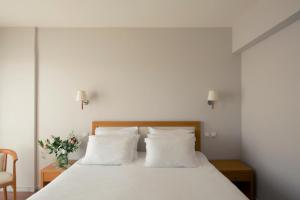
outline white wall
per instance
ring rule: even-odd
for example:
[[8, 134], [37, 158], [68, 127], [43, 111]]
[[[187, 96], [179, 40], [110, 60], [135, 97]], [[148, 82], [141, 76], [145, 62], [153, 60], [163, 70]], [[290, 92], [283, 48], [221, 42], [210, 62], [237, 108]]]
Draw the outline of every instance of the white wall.
[[300, 150], [299, 142], [300, 140], [299, 123], [300, 103], [300, 81], [299, 77], [300, 73], [300, 58], [299, 54], [300, 50], [299, 40], [300, 32], [300, 19], [293, 24], [287, 27], [279, 32], [242, 53], [242, 158], [256, 170], [257, 178], [257, 196], [259, 200], [287, 199], [292, 200], [296, 200], [300, 198], [300, 193], [299, 189], [300, 181], [300, 164], [299, 160]]
[[254, 4], [240, 17], [238, 17], [233, 27], [233, 52], [235, 52], [242, 49], [264, 35], [266, 32], [270, 31], [279, 24], [282, 23], [295, 13], [300, 10], [300, 0], [257, 0], [256, 4]]
[[18, 154], [19, 160], [17, 163], [17, 184], [18, 190], [33, 190], [34, 184], [34, 101], [34, 45], [34, 33], [33, 29], [27, 28], [0, 28], [0, 148], [7, 148], [15, 150]]
[[[214, 139], [202, 139], [203, 152], [211, 159], [224, 158], [240, 158], [240, 152], [241, 113], [240, 94], [240, 56], [231, 54], [231, 28], [153, 28], [71, 29], [42, 28], [39, 32], [38, 105], [38, 133], [41, 140], [52, 134], [66, 136], [72, 128], [78, 133], [91, 132], [91, 121], [96, 120], [202, 120], [204, 131], [218, 131], [218, 136]], [[18, 189], [32, 189], [34, 183], [34, 73], [34, 29], [2, 28], [0, 34], [0, 146], [15, 149], [19, 153], [18, 170]], [[76, 89], [87, 89], [91, 102], [82, 112], [79, 103], [75, 101]], [[211, 110], [206, 101], [208, 88], [214, 88], [220, 91], [220, 99], [215, 110]], [[40, 168], [50, 162], [49, 156], [45, 161], [40, 154], [39, 159]], [[82, 148], [79, 154], [84, 153]]]
[[[40, 65], [39, 70], [39, 138], [45, 138], [53, 134], [66, 136], [72, 128], [78, 132], [91, 132], [91, 121], [97, 120], [203, 120], [205, 130], [215, 130], [219, 133], [216, 139], [203, 139], [203, 151], [210, 158], [240, 158], [240, 57], [231, 54], [231, 28], [206, 29], [196, 28], [171, 28], [161, 29], [157, 28], [117, 29], [64, 29], [42, 28], [39, 32]], [[215, 88], [220, 91], [220, 101], [215, 110], [211, 110], [207, 104], [206, 99], [209, 88]], [[79, 102], [75, 102], [76, 89], [84, 89], [91, 95], [90, 104], [81, 111]], [[44, 166], [50, 160], [40, 160], [40, 166]]]

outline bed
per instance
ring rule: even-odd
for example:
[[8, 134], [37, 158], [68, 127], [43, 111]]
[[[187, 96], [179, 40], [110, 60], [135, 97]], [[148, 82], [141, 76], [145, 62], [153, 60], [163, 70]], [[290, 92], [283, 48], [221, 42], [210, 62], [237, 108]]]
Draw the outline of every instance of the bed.
[[143, 145], [142, 141], [146, 134], [143, 131], [143, 127], [195, 127], [196, 144], [195, 147], [197, 151], [196, 155], [199, 162], [199, 166], [195, 168], [148, 168], [144, 166], [145, 152], [139, 152], [137, 160], [130, 164], [119, 166], [82, 165], [79, 160], [67, 170], [41, 190], [29, 198], [29, 200], [56, 200], [60, 199], [69, 200], [99, 199], [108, 200], [116, 200], [120, 199], [125, 200], [152, 200], [156, 199], [169, 200], [181, 200], [185, 199], [192, 200], [197, 200], [201, 199], [210, 200], [244, 200], [249, 199], [242, 193], [208, 161], [204, 154], [199, 151], [201, 148], [201, 133], [200, 122], [93, 122], [93, 134], [96, 127], [103, 126], [111, 127], [118, 126], [122, 127], [127, 126], [138, 126], [141, 130], [142, 138], [138, 149], [143, 149]]

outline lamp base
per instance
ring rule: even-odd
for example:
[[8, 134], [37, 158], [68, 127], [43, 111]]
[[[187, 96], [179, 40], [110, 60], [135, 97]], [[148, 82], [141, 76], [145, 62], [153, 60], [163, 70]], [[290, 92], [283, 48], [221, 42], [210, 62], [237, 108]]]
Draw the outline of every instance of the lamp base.
[[89, 103], [89, 101], [87, 100], [85, 101], [81, 101], [81, 108], [83, 111], [83, 106], [86, 105], [90, 104]]
[[208, 105], [211, 106], [212, 109], [214, 109], [214, 101], [208, 101]]

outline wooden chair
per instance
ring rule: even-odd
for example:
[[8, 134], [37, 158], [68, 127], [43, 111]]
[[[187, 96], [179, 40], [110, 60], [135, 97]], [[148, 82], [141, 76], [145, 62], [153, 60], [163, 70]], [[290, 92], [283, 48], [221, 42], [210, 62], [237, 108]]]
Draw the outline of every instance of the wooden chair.
[[[7, 187], [10, 186], [13, 188], [13, 199], [16, 200], [17, 196], [16, 195], [16, 161], [18, 160], [16, 152], [12, 150], [6, 149], [0, 149], [0, 189], [3, 188], [4, 192], [4, 200], [7, 200]], [[7, 165], [7, 155], [11, 156], [13, 160], [13, 174], [9, 173], [6, 171]]]

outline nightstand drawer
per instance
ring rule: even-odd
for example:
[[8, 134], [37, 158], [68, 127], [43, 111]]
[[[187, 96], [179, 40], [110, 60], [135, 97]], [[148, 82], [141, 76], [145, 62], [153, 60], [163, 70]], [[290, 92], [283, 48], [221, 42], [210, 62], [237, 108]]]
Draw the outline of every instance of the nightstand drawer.
[[222, 172], [224, 175], [225, 176], [230, 180], [233, 181], [251, 181], [251, 173], [236, 173], [226, 172]]

